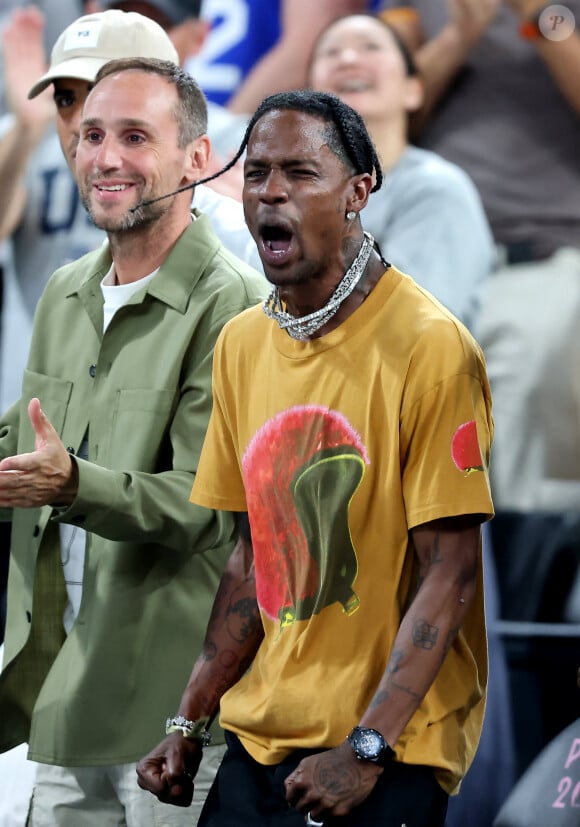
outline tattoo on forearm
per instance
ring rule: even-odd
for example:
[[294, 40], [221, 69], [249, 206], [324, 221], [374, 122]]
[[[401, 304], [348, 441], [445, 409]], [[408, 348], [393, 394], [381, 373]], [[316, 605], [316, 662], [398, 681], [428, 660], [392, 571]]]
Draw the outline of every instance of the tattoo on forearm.
[[421, 701], [423, 698], [423, 694], [417, 692], [410, 687], [398, 683], [391, 678], [389, 681], [389, 687], [397, 690], [412, 697], [416, 700]]
[[234, 579], [230, 573], [226, 571], [223, 575], [215, 597], [208, 626], [211, 628], [219, 629], [223, 622], [221, 618], [227, 609], [228, 602], [230, 599], [230, 593], [233, 587]]
[[235, 590], [232, 597], [226, 613], [226, 620], [228, 631], [232, 638], [239, 643], [243, 643], [254, 635], [259, 628], [261, 621], [257, 600], [253, 597], [248, 597], [243, 595], [243, 585], [240, 588]]
[[387, 674], [393, 674], [397, 672], [404, 657], [402, 650], [394, 649], [391, 654], [389, 661], [387, 665]]
[[389, 699], [390, 695], [388, 689], [383, 688], [379, 688], [370, 703], [369, 708], [375, 708], [383, 704]]
[[430, 551], [429, 560], [425, 563], [421, 565], [417, 578], [416, 589], [415, 593], [417, 593], [425, 580], [427, 575], [432, 567], [442, 562], [444, 558], [441, 553], [440, 542], [440, 534], [437, 532], [434, 539], [432, 547]]
[[435, 648], [438, 638], [439, 631], [438, 627], [430, 624], [425, 619], [418, 619], [414, 624], [412, 631], [412, 636], [414, 647], [426, 650], [431, 650]]
[[202, 655], [206, 661], [211, 661], [215, 659], [217, 652], [217, 646], [213, 640], [206, 639], [203, 646]]

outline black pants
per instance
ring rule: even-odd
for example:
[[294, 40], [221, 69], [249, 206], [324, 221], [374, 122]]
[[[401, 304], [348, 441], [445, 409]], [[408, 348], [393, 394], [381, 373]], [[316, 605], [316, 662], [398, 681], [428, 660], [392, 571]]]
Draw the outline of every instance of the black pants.
[[[197, 827], [291, 827], [305, 827], [305, 817], [286, 804], [284, 781], [303, 758], [316, 752], [304, 750], [295, 751], [280, 764], [269, 766], [260, 765], [252, 759], [235, 736], [228, 732], [226, 736], [228, 748], [208, 796]], [[368, 798], [348, 816], [324, 820], [325, 827], [420, 827], [443, 827], [449, 798], [436, 781], [431, 768], [394, 763], [383, 772]]]

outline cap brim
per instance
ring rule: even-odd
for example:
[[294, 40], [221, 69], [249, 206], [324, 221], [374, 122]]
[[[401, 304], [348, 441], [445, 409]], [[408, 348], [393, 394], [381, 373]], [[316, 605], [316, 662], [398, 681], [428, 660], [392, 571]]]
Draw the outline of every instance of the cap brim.
[[112, 59], [111, 58], [83, 57], [77, 57], [63, 62], [52, 68], [29, 90], [27, 98], [31, 99], [37, 96], [49, 86], [54, 80], [64, 78], [71, 78], [85, 81], [89, 83], [93, 82], [100, 68]]

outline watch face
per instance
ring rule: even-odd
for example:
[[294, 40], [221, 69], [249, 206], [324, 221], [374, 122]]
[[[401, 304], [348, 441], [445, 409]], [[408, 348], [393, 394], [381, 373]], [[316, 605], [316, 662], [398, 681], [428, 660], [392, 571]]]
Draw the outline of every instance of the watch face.
[[356, 753], [362, 758], [372, 761], [377, 759], [382, 753], [386, 745], [382, 735], [376, 730], [362, 727], [358, 727], [353, 730], [349, 739]]

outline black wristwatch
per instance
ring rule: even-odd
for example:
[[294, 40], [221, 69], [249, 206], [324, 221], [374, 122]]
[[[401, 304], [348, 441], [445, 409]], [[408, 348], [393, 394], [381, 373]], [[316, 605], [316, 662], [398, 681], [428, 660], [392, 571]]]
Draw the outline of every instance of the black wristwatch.
[[355, 754], [358, 759], [371, 762], [383, 767], [389, 764], [393, 759], [395, 755], [395, 751], [389, 746], [380, 732], [375, 729], [357, 726], [348, 734], [347, 739]]

